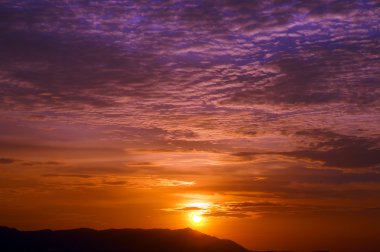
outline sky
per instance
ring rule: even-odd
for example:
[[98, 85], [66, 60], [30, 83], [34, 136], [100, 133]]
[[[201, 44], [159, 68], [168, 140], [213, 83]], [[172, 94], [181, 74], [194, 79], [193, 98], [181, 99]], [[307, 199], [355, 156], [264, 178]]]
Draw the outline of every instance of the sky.
[[231, 239], [250, 249], [293, 249], [297, 250], [330, 249], [336, 251], [379, 251], [380, 213], [380, 1], [334, 0], [309, 1], [292, 0], [220, 0], [216, 1], [154, 0], [131, 1], [127, 0], [92, 1], [76, 0], [0, 0], [0, 224], [27, 230], [50, 228], [55, 229], [83, 227], [103, 228], [192, 228], [208, 234]]

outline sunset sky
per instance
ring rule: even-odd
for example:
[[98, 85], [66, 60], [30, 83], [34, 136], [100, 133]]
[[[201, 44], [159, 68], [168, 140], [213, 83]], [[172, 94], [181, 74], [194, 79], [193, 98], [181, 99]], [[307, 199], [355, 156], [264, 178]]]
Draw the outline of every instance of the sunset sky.
[[189, 227], [214, 236], [231, 239], [250, 249], [330, 249], [334, 251], [380, 251], [380, 47], [380, 2], [352, 0], [294, 1], [216, 0], [212, 1], [158, 0], [131, 1], [125, 0], [93, 1], [71, 0], [0, 0], [0, 224], [25, 230], [88, 227], [100, 229], [111, 228], [180, 228]]

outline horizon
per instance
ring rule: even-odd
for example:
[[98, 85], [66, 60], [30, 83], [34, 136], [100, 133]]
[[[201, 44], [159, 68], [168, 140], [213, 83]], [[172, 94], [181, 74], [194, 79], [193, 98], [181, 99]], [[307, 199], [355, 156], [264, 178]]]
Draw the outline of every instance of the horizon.
[[[241, 248], [244, 249], [244, 252], [265, 252], [261, 250], [260, 251], [256, 250], [248, 250], [239, 244], [231, 240], [227, 239], [223, 239], [205, 234], [189, 227], [184, 228], [180, 229], [165, 229], [161, 228], [147, 229], [136, 228], [136, 229], [127, 228], [115, 229], [100, 229], [102, 230], [87, 228], [80, 228], [70, 229], [56, 230], [46, 229], [30, 231], [26, 230], [20, 230], [8, 227], [0, 226], [0, 231], [4, 231], [3, 229], [13, 230], [12, 231], [16, 230], [18, 235], [22, 234], [25, 236], [18, 236], [13, 233], [13, 237], [9, 236], [5, 238], [1, 236], [7, 233], [1, 232], [0, 235], [0, 241], [7, 242], [11, 245], [5, 248], [13, 252], [18, 247], [11, 247], [13, 246], [18, 246], [11, 241], [14, 241], [24, 243], [23, 239], [32, 233], [35, 235], [29, 236], [34, 238], [28, 242], [33, 241], [32, 246], [29, 242], [27, 247], [30, 249], [30, 247], [40, 243], [41, 240], [46, 243], [50, 242], [54, 243], [56, 239], [52, 239], [51, 236], [46, 235], [49, 231], [49, 235], [56, 234], [55, 238], [56, 237], [60, 237], [58, 233], [67, 233], [65, 234], [71, 233], [73, 238], [78, 241], [77, 245], [83, 242], [82, 246], [87, 243], [84, 239], [86, 237], [84, 231], [91, 231], [92, 235], [94, 230], [98, 235], [97, 238], [103, 239], [103, 243], [107, 239], [106, 236], [99, 236], [100, 233], [108, 233], [109, 235], [112, 230], [114, 236], [116, 231], [120, 234], [121, 231], [128, 231], [128, 233], [124, 233], [124, 237], [121, 241], [129, 240], [137, 233], [130, 232], [133, 231], [144, 232], [144, 239], [138, 239], [142, 242], [145, 243], [149, 241], [149, 234], [150, 238], [154, 240], [154, 234], [161, 234], [159, 232], [171, 233], [171, 236], [179, 231], [186, 231], [186, 233], [181, 233], [181, 235], [186, 236], [191, 239], [190, 243], [197, 242], [197, 239], [201, 237], [209, 239], [215, 239], [220, 242], [226, 241], [230, 244], [234, 244]], [[200, 246], [197, 251], [207, 251], [207, 246]], [[279, 252], [284, 252], [286, 251], [291, 252], [288, 250], [269, 250], [274, 252], [278, 251]], [[329, 252], [329, 250], [315, 250], [314, 248], [314, 252], [318, 251], [322, 252]], [[170, 242], [166, 241], [162, 245], [168, 246]], [[119, 247], [118, 248], [122, 248], [128, 249], [128, 247]], [[41, 237], [37, 238], [39, 233]], [[95, 246], [89, 244], [86, 246]], [[82, 231], [82, 233], [78, 233], [78, 231]], [[196, 236], [192, 236], [195, 232]], [[75, 245], [71, 248], [75, 249]], [[39, 246], [38, 249], [42, 249]], [[181, 247], [177, 248], [181, 250]], [[107, 238], [112, 237], [111, 235]], [[50, 251], [52, 248], [50, 246]], [[187, 232], [190, 231], [191, 233]], [[99, 243], [102, 244], [102, 242]]]
[[321, 248], [339, 252], [379, 251], [380, 200], [380, 3], [375, 0], [333, 0], [311, 1], [301, 0], [267, 1], [245, 0], [143, 0], [88, 1], [76, 0], [1, 0], [0, 9], [0, 224], [22, 230], [88, 228], [100, 229], [117, 228], [154, 228], [175, 229], [187, 227], [209, 235], [232, 240], [249, 249], [309, 251]]

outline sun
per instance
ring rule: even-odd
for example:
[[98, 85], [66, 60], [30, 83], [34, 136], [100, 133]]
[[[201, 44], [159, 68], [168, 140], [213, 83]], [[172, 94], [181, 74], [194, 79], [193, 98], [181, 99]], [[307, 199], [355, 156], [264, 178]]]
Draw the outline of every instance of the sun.
[[192, 219], [193, 222], [199, 224], [197, 223], [201, 223], [203, 219], [201, 215], [194, 214], [191, 219]]

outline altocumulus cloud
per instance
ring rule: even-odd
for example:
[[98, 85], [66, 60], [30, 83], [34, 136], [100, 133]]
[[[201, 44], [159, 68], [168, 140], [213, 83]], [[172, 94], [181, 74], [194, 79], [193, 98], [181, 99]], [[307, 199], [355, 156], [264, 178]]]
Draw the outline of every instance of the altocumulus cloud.
[[[380, 6], [378, 1], [228, 1], [96, 1], [20, 1], [3, 0], [0, 7], [0, 145], [1, 151], [50, 152], [69, 153], [77, 149], [63, 145], [67, 139], [98, 139], [120, 141], [122, 147], [89, 148], [80, 152], [118, 161], [111, 163], [65, 164], [65, 172], [59, 171], [61, 163], [25, 162], [24, 169], [44, 168], [45, 180], [76, 179], [89, 186], [128, 187], [164, 187], [232, 193], [250, 196], [253, 191], [272, 194], [267, 204], [244, 200], [228, 201], [212, 211], [208, 215], [241, 217], [280, 210], [294, 211], [294, 205], [272, 200], [277, 197], [285, 199], [339, 197], [353, 195], [354, 200], [360, 197], [378, 198], [379, 144], [380, 106], [379, 102], [380, 34], [379, 30]], [[190, 150], [196, 153], [209, 152], [204, 159], [215, 156], [213, 168], [204, 162], [202, 157], [186, 154], [201, 161], [201, 170], [192, 169], [193, 163], [187, 161], [188, 169], [179, 170], [176, 158], [180, 150]], [[125, 153], [123, 149], [136, 146], [148, 149], [143, 161], [137, 152]], [[62, 131], [55, 147], [49, 142], [59, 126]], [[5, 157], [0, 159], [0, 164], [18, 165], [20, 161]], [[210, 172], [221, 180], [206, 180], [201, 177]], [[90, 127], [99, 129], [100, 134], [84, 135]], [[154, 148], [170, 150], [159, 154], [150, 150]], [[157, 173], [167, 177], [148, 177]], [[98, 174], [111, 176], [102, 179]], [[20, 127], [15, 121], [25, 122]], [[114, 174], [126, 176], [114, 178]], [[47, 124], [56, 126], [48, 129]]]

